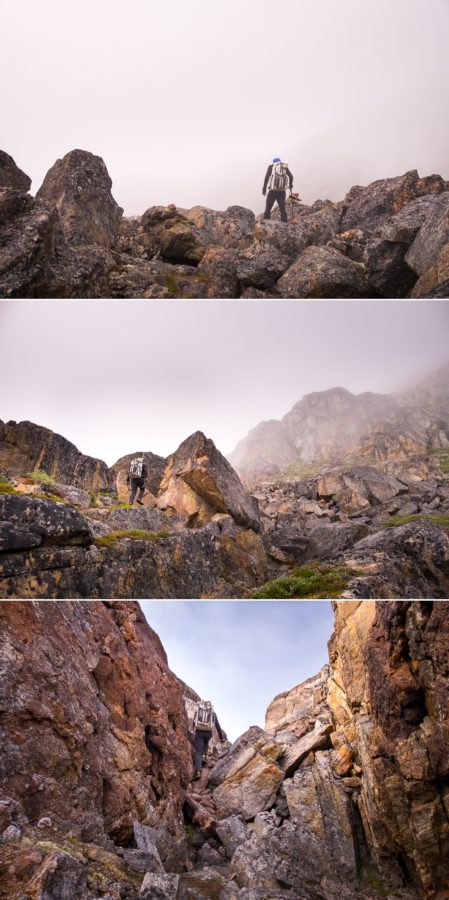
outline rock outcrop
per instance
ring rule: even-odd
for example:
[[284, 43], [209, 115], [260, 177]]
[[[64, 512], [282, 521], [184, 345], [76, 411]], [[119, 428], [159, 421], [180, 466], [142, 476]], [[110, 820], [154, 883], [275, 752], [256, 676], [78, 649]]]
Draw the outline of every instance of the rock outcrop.
[[197, 696], [170, 671], [160, 640], [146, 623], [136, 603], [1, 603], [0, 701], [3, 753], [0, 766], [0, 896], [2, 900], [37, 896], [80, 900], [158, 898], [237, 900], [268, 897], [278, 900], [373, 900], [380, 896], [395, 896], [402, 900], [443, 900], [449, 879], [449, 833], [447, 813], [449, 679], [447, 668], [449, 633], [449, 603], [342, 601], [334, 603], [335, 629], [329, 644], [329, 661], [316, 676], [276, 696], [266, 712], [264, 728], [252, 726], [231, 745], [219, 745], [211, 752], [198, 782], [194, 780], [184, 695]]
[[221, 212], [198, 206], [189, 210], [151, 205], [142, 215], [124, 218], [111, 193], [111, 182], [103, 160], [86, 151], [73, 150], [51, 168], [34, 200], [26, 194], [31, 182], [5, 152], [0, 155], [0, 297], [237, 298], [271, 297], [312, 298], [447, 296], [447, 268], [445, 263], [449, 241], [447, 218], [449, 184], [437, 175], [421, 178], [416, 170], [363, 187], [352, 187], [342, 202], [317, 201], [309, 207], [290, 198], [288, 223], [279, 223], [277, 214], [268, 222], [250, 210], [234, 205]]
[[113, 483], [106, 463], [83, 454], [68, 440], [44, 427], [26, 421], [17, 423], [12, 421], [5, 423], [0, 420], [0, 469], [4, 469], [14, 476], [31, 472], [35, 470], [41, 470], [56, 480], [89, 491], [111, 491]]
[[218, 514], [230, 515], [237, 524], [251, 528], [255, 531], [261, 530], [257, 503], [244, 489], [238, 477], [228, 462], [216, 448], [212, 441], [198, 431], [183, 442], [173, 456], [169, 457], [160, 487], [157, 505], [159, 509], [170, 510], [187, 517], [191, 526], [203, 525], [211, 520]]

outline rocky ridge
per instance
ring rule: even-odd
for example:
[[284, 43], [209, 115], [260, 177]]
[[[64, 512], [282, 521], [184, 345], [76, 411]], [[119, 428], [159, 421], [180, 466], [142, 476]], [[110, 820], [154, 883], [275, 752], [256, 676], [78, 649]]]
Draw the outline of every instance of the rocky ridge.
[[198, 206], [189, 210], [151, 205], [141, 216], [125, 217], [111, 194], [112, 183], [102, 159], [86, 151], [73, 150], [51, 167], [35, 197], [29, 195], [30, 180], [6, 153], [0, 151], [0, 297], [160, 298], [341, 298], [448, 297], [449, 185], [439, 174], [421, 178], [415, 169], [397, 177], [379, 180], [365, 187], [353, 186], [342, 202], [318, 200], [309, 207], [292, 197], [289, 201], [289, 220], [286, 225], [275, 218], [269, 222], [238, 205], [221, 212]]
[[446, 602], [334, 602], [335, 630], [329, 644], [329, 663], [315, 676], [274, 698], [267, 711], [264, 728], [252, 726], [232, 744], [215, 745], [199, 781], [193, 782], [186, 704], [196, 695], [171, 673], [158, 638], [145, 622], [136, 603], [1, 604], [1, 715], [4, 752], [0, 768], [0, 900], [38, 897], [86, 900], [154, 898], [233, 900], [331, 900], [395, 896], [404, 900], [443, 900], [447, 895], [449, 846], [447, 768], [448, 752], [448, 612]]

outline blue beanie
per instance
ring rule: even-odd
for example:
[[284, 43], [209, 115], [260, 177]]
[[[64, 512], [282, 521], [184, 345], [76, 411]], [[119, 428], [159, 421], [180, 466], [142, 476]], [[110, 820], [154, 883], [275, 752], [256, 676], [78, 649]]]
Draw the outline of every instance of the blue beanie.
[[273, 159], [273, 163], [281, 162], [281, 159], [278, 157], [277, 157]]

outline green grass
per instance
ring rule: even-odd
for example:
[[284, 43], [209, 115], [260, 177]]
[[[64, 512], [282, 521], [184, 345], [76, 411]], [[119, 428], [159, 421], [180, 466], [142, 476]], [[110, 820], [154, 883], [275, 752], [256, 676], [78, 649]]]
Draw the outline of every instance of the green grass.
[[383, 523], [383, 528], [389, 528], [398, 527], [417, 521], [422, 521], [427, 520], [444, 529], [449, 531], [449, 515], [441, 514], [413, 514], [407, 516], [395, 515], [390, 517], [387, 521]]
[[140, 540], [152, 542], [156, 542], [163, 538], [168, 537], [170, 533], [163, 531], [157, 533], [145, 530], [135, 529], [131, 529], [127, 530], [121, 530], [112, 532], [107, 535], [99, 537], [94, 542], [101, 547], [106, 547], [113, 546], [120, 540], [125, 538], [135, 540]]
[[446, 475], [449, 475], [449, 450], [443, 448], [435, 450], [432, 454], [436, 459], [438, 463], [441, 472]]
[[179, 289], [177, 280], [177, 276], [173, 273], [169, 273], [164, 276], [165, 285], [167, 289], [170, 293], [176, 294]]
[[339, 597], [346, 588], [350, 577], [356, 573], [345, 567], [334, 569], [328, 569], [323, 566], [313, 564], [309, 567], [296, 568], [291, 575], [282, 577], [267, 583], [250, 595], [250, 599], [327, 599]]
[[132, 509], [133, 507], [131, 504], [127, 503], [117, 503], [119, 504], [114, 504], [108, 507], [108, 511], [111, 512], [118, 509]]
[[97, 495], [93, 492], [87, 492], [89, 493], [90, 501], [89, 508], [98, 508]]
[[27, 477], [36, 482], [46, 487], [56, 489], [56, 482], [54, 478], [49, 475], [44, 471], [40, 469], [36, 469], [29, 473]]
[[63, 498], [55, 494], [33, 493], [31, 496], [34, 498], [38, 498], [44, 500], [56, 502], [61, 503], [66, 503], [67, 501]]
[[2, 480], [1, 482], [0, 480], [0, 494], [15, 494], [19, 493], [13, 485]]

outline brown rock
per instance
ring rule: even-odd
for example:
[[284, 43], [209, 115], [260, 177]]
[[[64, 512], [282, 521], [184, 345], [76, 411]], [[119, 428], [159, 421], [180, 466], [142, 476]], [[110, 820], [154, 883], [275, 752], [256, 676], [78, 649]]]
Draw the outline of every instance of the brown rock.
[[218, 451], [211, 440], [207, 439], [201, 432], [197, 432], [182, 443], [174, 455], [169, 458], [161, 485], [157, 504], [160, 509], [170, 509], [189, 518], [191, 525], [199, 525], [211, 520], [216, 513], [229, 513], [238, 524], [250, 527], [257, 531], [261, 528], [257, 503], [244, 489], [238, 477], [228, 462]]
[[54, 204], [58, 210], [65, 238], [75, 244], [93, 244], [108, 248], [115, 244], [123, 211], [116, 203], [111, 193], [112, 182], [102, 159], [88, 152], [80, 150], [73, 150], [57, 161], [47, 174], [36, 197]]
[[3, 151], [0, 150], [0, 188], [4, 187], [11, 188], [16, 191], [21, 191], [28, 192], [31, 186], [31, 179], [21, 170], [17, 166], [13, 158]]

